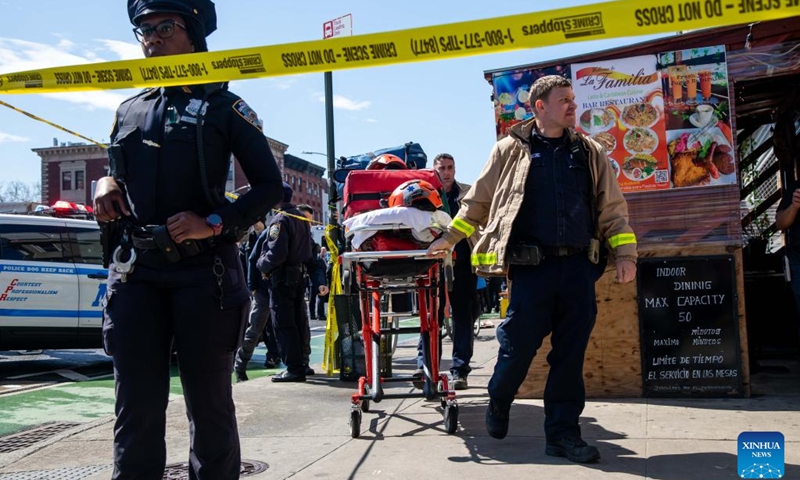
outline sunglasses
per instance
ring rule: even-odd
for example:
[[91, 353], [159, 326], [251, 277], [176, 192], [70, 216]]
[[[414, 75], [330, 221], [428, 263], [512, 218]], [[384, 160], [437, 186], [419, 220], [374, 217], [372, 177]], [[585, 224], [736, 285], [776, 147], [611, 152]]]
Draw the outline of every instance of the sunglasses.
[[181, 27], [182, 29], [186, 30], [185, 26], [171, 19], [170, 20], [166, 20], [152, 27], [148, 26], [137, 27], [132, 29], [137, 40], [137, 41], [142, 42], [147, 38], [148, 38], [155, 33], [160, 39], [167, 39], [173, 37], [175, 30], [175, 26]]

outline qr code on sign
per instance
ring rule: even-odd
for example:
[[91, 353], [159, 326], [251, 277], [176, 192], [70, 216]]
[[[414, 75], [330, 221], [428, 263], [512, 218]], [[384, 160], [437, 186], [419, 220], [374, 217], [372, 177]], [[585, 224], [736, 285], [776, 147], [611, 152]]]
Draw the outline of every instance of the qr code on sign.
[[656, 170], [655, 173], [655, 182], [658, 183], [667, 183], [669, 180], [668, 172], [669, 171], [661, 169], [663, 170]]

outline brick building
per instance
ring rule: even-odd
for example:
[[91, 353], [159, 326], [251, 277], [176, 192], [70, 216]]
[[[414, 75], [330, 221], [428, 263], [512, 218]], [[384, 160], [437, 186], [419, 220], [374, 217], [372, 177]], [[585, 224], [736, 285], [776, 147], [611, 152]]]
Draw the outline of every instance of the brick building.
[[315, 221], [323, 223], [326, 221], [323, 203], [327, 197], [327, 182], [323, 175], [326, 169], [303, 159], [290, 154], [284, 154], [283, 179], [294, 189], [293, 204], [307, 204], [313, 208]]

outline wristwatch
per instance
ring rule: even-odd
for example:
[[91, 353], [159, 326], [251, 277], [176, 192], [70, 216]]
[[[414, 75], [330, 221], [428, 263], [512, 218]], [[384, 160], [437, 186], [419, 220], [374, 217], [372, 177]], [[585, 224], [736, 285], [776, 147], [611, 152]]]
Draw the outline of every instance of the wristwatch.
[[211, 228], [212, 228], [214, 236], [218, 236], [222, 233], [223, 227], [223, 222], [221, 216], [213, 213], [204, 218], [205, 224]]

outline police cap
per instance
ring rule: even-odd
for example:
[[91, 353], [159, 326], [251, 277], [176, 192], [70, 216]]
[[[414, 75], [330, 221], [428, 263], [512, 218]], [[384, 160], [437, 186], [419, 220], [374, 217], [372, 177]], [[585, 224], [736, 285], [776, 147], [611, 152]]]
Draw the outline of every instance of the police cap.
[[137, 27], [143, 16], [154, 13], [175, 13], [192, 20], [202, 29], [202, 37], [207, 36], [216, 30], [217, 26], [217, 20], [214, 2], [210, 0], [128, 0], [128, 12], [130, 20]]
[[283, 182], [282, 185], [283, 193], [282, 202], [285, 203], [290, 203], [292, 200], [293, 194], [293, 190], [291, 186], [286, 182]]

